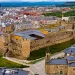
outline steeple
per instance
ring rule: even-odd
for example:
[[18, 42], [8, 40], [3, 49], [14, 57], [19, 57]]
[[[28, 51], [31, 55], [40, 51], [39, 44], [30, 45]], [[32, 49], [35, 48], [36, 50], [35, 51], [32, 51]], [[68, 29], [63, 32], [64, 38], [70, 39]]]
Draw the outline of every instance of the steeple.
[[45, 60], [45, 62], [49, 62], [50, 60], [50, 51], [48, 46], [47, 48]]

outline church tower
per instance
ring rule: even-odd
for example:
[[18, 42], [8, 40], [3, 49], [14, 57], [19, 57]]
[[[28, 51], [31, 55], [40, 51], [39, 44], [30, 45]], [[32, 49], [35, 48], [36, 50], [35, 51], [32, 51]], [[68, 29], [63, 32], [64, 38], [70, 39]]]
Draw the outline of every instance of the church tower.
[[49, 48], [48, 46], [46, 53], [45, 62], [49, 62], [50, 60], [50, 53]]

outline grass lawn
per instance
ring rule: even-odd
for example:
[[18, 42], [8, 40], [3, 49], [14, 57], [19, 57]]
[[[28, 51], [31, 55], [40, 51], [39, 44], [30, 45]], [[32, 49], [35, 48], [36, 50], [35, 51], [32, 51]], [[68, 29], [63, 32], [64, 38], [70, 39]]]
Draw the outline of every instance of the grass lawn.
[[44, 58], [44, 57], [37, 60], [33, 60], [27, 64], [34, 64], [44, 59]]
[[4, 67], [11, 68], [25, 68], [29, 66], [22, 65], [14, 62], [12, 62], [1, 57], [0, 58], [0, 67]]
[[[57, 52], [59, 52], [65, 49], [66, 48], [70, 47], [71, 45], [75, 44], [75, 40], [73, 38], [72, 40], [58, 44], [57, 44], [50, 46], [49, 47], [51, 54], [53, 54]], [[44, 57], [46, 53], [47, 47], [43, 48], [42, 48], [38, 50], [34, 51], [33, 50], [30, 54], [30, 58], [29, 56], [28, 60], [33, 60], [38, 59]]]

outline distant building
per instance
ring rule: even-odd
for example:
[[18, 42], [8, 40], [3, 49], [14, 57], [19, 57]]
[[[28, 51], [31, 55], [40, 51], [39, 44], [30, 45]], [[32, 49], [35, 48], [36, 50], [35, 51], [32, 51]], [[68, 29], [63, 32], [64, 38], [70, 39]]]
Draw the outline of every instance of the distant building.
[[65, 21], [69, 21], [69, 17], [62, 17], [62, 20]]
[[50, 57], [50, 53], [48, 52], [46, 53], [45, 66], [45, 71], [47, 75], [75, 75], [75, 47], [73, 47], [75, 46], [68, 48], [64, 50], [65, 56], [64, 54], [64, 58], [60, 58], [56, 59], [55, 57], [55, 59], [51, 59]]

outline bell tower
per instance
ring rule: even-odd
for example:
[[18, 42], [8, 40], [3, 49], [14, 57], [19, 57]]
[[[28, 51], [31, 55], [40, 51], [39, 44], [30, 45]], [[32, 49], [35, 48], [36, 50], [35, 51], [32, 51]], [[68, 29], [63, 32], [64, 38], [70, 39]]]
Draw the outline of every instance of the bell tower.
[[45, 62], [49, 62], [50, 60], [50, 53], [49, 48], [48, 46], [46, 53]]

